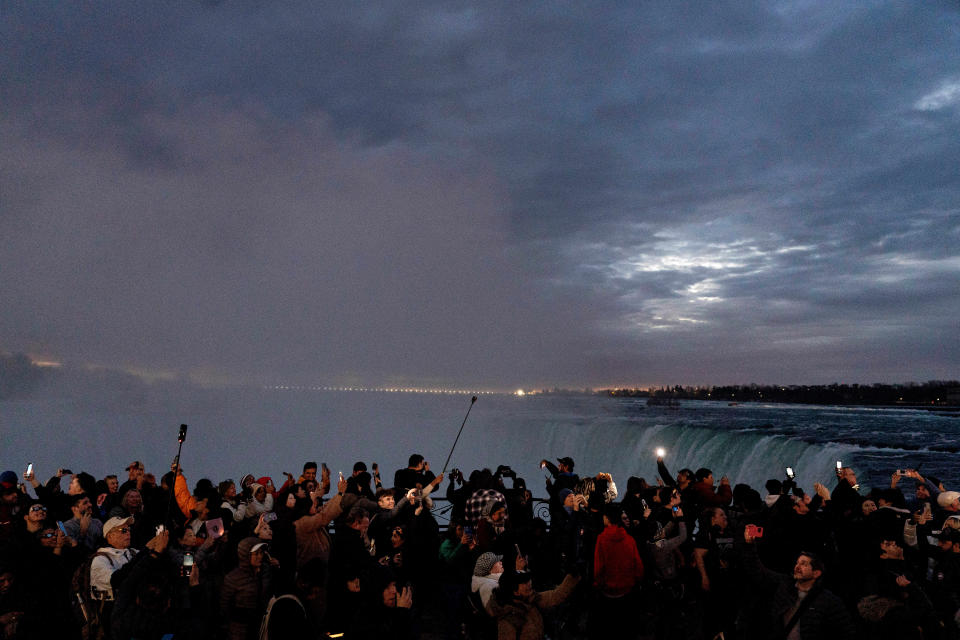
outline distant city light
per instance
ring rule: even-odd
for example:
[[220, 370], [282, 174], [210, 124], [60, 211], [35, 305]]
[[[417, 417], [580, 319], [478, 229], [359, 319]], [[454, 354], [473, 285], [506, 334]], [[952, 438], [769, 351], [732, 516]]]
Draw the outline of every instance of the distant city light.
[[518, 389], [515, 393], [518, 397], [521, 397], [527, 394], [525, 392], [523, 389]]
[[410, 387], [406, 388], [394, 387], [367, 387], [327, 386], [295, 385], [284, 385], [267, 385], [262, 388], [269, 390], [294, 391], [333, 392], [357, 392], [380, 393], [406, 393], [429, 394], [470, 395], [495, 395], [499, 392], [463, 389], [443, 388], [426, 388]]

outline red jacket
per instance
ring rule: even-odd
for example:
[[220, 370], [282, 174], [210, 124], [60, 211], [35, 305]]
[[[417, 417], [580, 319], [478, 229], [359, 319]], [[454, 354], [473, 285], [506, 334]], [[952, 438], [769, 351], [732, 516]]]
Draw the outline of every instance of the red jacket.
[[705, 480], [691, 485], [691, 490], [697, 497], [701, 509], [712, 507], [725, 507], [729, 505], [732, 499], [732, 490], [729, 484], [720, 484], [715, 490], [712, 484]]
[[594, 584], [606, 595], [616, 597], [629, 593], [643, 578], [643, 564], [633, 537], [628, 534], [624, 528], [616, 525], [608, 525], [597, 538], [594, 555]]

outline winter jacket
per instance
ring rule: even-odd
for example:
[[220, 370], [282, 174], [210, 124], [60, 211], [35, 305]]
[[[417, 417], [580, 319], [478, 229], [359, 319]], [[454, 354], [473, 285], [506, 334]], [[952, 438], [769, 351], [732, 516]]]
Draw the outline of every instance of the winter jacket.
[[618, 597], [628, 594], [643, 578], [644, 568], [634, 540], [621, 526], [611, 524], [605, 527], [597, 539], [594, 551], [594, 584], [605, 596]]
[[695, 496], [695, 500], [701, 511], [704, 509], [714, 507], [725, 507], [729, 505], [732, 499], [732, 490], [729, 484], [721, 484], [715, 489], [708, 481], [704, 480], [690, 486], [692, 494]]
[[325, 562], [329, 562], [329, 557], [331, 546], [331, 540], [326, 528], [330, 523], [341, 514], [341, 496], [337, 495], [323, 505], [316, 514], [304, 516], [294, 522], [297, 545], [297, 569], [301, 568], [307, 561], [320, 556]]
[[[262, 503], [254, 498], [250, 498], [249, 501], [239, 503], [234, 516], [237, 521], [241, 521], [246, 518], [251, 518], [258, 517], [264, 513], [272, 512], [274, 507], [274, 496], [268, 492], [265, 497]], [[255, 483], [251, 485], [251, 494], [257, 493], [255, 491], [263, 486]]]
[[678, 577], [676, 552], [678, 548], [687, 541], [687, 526], [683, 520], [677, 520], [678, 536], [666, 537], [647, 543], [647, 548], [654, 564], [653, 570], [655, 579], [670, 581]]
[[568, 574], [559, 586], [552, 590], [535, 593], [530, 601], [514, 600], [505, 604], [499, 603], [496, 597], [491, 598], [487, 607], [488, 613], [497, 620], [499, 640], [541, 640], [544, 636], [544, 623], [542, 611], [563, 603], [570, 595], [580, 579]]
[[[788, 619], [786, 615], [797, 602], [799, 592], [792, 577], [768, 570], [760, 563], [755, 544], [738, 544], [744, 574], [759, 593], [767, 593], [770, 599], [767, 609], [769, 617], [765, 622], [754, 620], [753, 629], [765, 629], [766, 635], [758, 637], [781, 638]], [[796, 628], [802, 640], [852, 639], [856, 634], [855, 625], [842, 601], [818, 582], [806, 598], [813, 598], [806, 607], [796, 624]]]
[[245, 640], [258, 628], [269, 599], [272, 576], [272, 572], [269, 564], [264, 564], [258, 573], [249, 563], [236, 568], [226, 575], [221, 590], [220, 604], [221, 612], [227, 622], [228, 636], [229, 640]]

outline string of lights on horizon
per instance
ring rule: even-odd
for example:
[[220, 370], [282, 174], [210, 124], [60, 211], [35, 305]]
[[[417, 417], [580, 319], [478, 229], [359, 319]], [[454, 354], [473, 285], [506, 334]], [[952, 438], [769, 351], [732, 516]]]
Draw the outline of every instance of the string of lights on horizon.
[[280, 385], [268, 385], [263, 388], [267, 390], [290, 391], [325, 392], [363, 392], [386, 393], [407, 393], [461, 395], [516, 395], [521, 396], [526, 394], [521, 390], [514, 392], [507, 392], [438, 388], [398, 387], [364, 387], [342, 386]]

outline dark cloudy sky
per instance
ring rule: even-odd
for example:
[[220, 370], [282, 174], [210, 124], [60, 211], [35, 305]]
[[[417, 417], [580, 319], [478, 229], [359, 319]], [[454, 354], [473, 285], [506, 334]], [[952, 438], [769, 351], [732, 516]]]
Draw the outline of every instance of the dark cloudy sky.
[[71, 362], [259, 381], [452, 384], [488, 387], [672, 383], [894, 381], [957, 377], [960, 352], [960, 10], [956, 1], [850, 2], [290, 2], [230, 0], [218, 2], [2, 2], [0, 16], [0, 349]]

